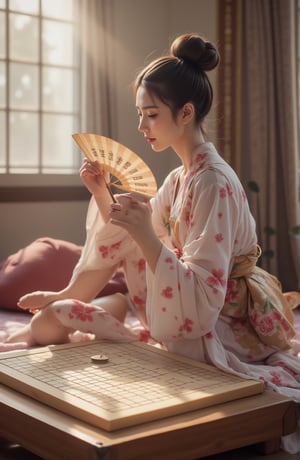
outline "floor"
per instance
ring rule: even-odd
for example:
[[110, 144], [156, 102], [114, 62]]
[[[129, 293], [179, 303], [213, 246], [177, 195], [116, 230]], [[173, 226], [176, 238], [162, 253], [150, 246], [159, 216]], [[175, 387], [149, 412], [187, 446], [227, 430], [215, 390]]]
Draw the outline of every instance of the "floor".
[[[300, 460], [300, 453], [296, 454], [289, 454], [285, 452], [280, 451], [275, 454], [265, 455], [267, 456], [256, 453], [253, 448], [249, 447], [250, 448], [245, 448], [227, 452], [222, 454], [206, 457], [207, 460], [266, 460]], [[200, 460], [205, 460], [204, 458]]]
[[0, 438], [0, 460], [41, 460], [40, 457], [36, 456], [17, 445], [12, 444], [5, 440], [4, 439]]
[[[227, 452], [222, 454], [210, 456], [200, 460], [268, 460], [300, 460], [300, 454], [288, 454], [282, 451], [275, 454], [264, 456], [255, 452], [253, 448], [249, 447], [250, 448], [245, 448]], [[0, 438], [0, 460], [44, 460], [39, 457], [27, 451], [19, 446], [11, 444], [4, 440]]]

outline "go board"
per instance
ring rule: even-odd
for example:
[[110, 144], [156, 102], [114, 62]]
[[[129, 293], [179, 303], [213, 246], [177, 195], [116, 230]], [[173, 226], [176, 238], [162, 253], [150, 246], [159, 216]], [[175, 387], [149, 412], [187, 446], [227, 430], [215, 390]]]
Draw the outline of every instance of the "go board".
[[244, 379], [223, 372], [212, 366], [197, 362], [143, 343], [115, 343], [99, 341], [83, 342], [84, 343], [44, 347], [30, 350], [0, 353], [0, 382], [22, 393], [63, 412], [105, 430], [110, 431], [171, 416], [260, 393], [263, 391], [263, 384], [257, 381]]

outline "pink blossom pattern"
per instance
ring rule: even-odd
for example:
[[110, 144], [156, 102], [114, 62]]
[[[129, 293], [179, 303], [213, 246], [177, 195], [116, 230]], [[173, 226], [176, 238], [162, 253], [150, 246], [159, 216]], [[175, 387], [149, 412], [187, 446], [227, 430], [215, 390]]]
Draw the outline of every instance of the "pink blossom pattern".
[[277, 363], [278, 365], [279, 366], [285, 371], [294, 377], [297, 375], [297, 371], [295, 371], [292, 369], [287, 367], [286, 363], [285, 363], [281, 361]]
[[220, 198], [225, 198], [227, 194], [226, 189], [227, 188], [222, 187], [219, 192], [220, 196]]
[[264, 335], [268, 335], [273, 333], [274, 329], [274, 323], [271, 317], [269, 316], [263, 316], [258, 322], [256, 326], [260, 333]]
[[225, 303], [229, 302], [232, 306], [236, 306], [238, 305], [237, 300], [236, 281], [233, 279], [229, 279], [227, 283], [227, 289], [225, 299]]
[[192, 218], [191, 208], [192, 198], [192, 194], [190, 191], [186, 200], [184, 207], [183, 207], [181, 212], [182, 218], [186, 225], [188, 226], [191, 224]]
[[209, 339], [213, 339], [213, 333], [211, 332], [209, 332], [205, 334], [205, 338]]
[[110, 257], [108, 258], [113, 259], [116, 257], [116, 254], [119, 250], [121, 245], [121, 241], [114, 243], [113, 244], [109, 246], [105, 245], [101, 245], [98, 249], [103, 259]]
[[109, 251], [108, 246], [102, 245], [99, 248], [99, 252], [101, 253], [102, 257], [103, 258], [107, 258], [108, 256]]
[[133, 297], [133, 301], [136, 306], [139, 307], [143, 307], [145, 306], [145, 302], [144, 298], [140, 297], [141, 296], [134, 295]]
[[193, 272], [191, 268], [188, 268], [185, 273], [184, 275], [185, 279], [189, 279], [188, 280], [192, 278], [192, 274]]
[[279, 373], [275, 371], [271, 371], [270, 374], [272, 377], [271, 382], [279, 386], [282, 385], [282, 381], [281, 377]]
[[256, 310], [251, 311], [249, 316], [250, 320], [255, 328], [259, 334], [267, 336], [273, 335], [276, 331], [279, 323], [281, 331], [289, 332], [290, 326], [285, 318], [275, 308], [270, 300], [267, 297], [266, 299], [262, 313]]
[[215, 235], [215, 241], [218, 243], [222, 242], [224, 239], [223, 234], [221, 233], [219, 233]]
[[193, 156], [190, 166], [190, 170], [186, 178], [187, 182], [190, 182], [195, 176], [199, 171], [203, 170], [206, 165], [205, 160], [207, 158], [208, 154], [206, 153], [200, 153]]
[[69, 318], [72, 319], [76, 319], [84, 322], [88, 321], [92, 323], [93, 319], [92, 313], [93, 313], [97, 310], [94, 306], [86, 305], [85, 305], [78, 301], [74, 300], [73, 302], [74, 302], [70, 312], [69, 313]]
[[214, 293], [216, 294], [218, 291], [217, 287], [218, 288], [220, 286], [225, 286], [227, 282], [226, 281], [223, 277], [224, 277], [224, 271], [221, 269], [217, 269], [219, 270], [214, 269], [211, 273], [211, 276], [208, 277], [206, 281], [211, 288], [212, 288]]
[[177, 258], [178, 259], [180, 259], [181, 258], [183, 253], [182, 254], [182, 250], [178, 248], [174, 248], [173, 251], [175, 254]]
[[233, 191], [231, 186], [227, 181], [225, 187], [222, 187], [219, 192], [220, 198], [226, 198], [227, 196], [231, 197], [233, 195]]
[[161, 291], [161, 295], [166, 298], [169, 299], [173, 298], [173, 288], [170, 286], [168, 286]]
[[146, 265], [145, 259], [141, 258], [137, 261], [133, 262], [134, 266], [136, 266], [138, 271], [138, 273], [143, 273], [145, 271]]
[[231, 197], [233, 194], [232, 186], [227, 182], [226, 185], [226, 189], [229, 197]]
[[165, 262], [169, 267], [170, 270], [174, 270], [175, 266], [174, 268], [173, 259], [170, 257], [166, 257]]
[[185, 318], [184, 322], [179, 328], [179, 332], [181, 332], [185, 331], [189, 333], [192, 332], [192, 325], [194, 324], [193, 320], [189, 319], [190, 318]]
[[149, 330], [146, 329], [142, 329], [139, 333], [139, 341], [146, 343], [148, 343], [151, 338], [151, 336]]
[[201, 163], [207, 158], [208, 154], [206, 153], [199, 153], [195, 155], [195, 163]]

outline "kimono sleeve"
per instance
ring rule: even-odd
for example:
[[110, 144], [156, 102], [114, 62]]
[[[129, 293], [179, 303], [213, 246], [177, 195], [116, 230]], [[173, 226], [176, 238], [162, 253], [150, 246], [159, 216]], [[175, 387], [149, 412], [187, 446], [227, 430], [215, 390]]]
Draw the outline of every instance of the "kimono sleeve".
[[131, 252], [135, 250], [136, 244], [130, 236], [127, 231], [109, 222], [104, 222], [99, 211], [94, 197], [92, 196], [89, 204], [86, 221], [86, 239], [81, 256], [73, 272], [72, 281], [80, 272], [118, 266], [121, 262]]
[[214, 328], [224, 302], [236, 231], [240, 217], [239, 207], [243, 206], [239, 189], [233, 190], [224, 177], [216, 179], [213, 172], [206, 172], [193, 186], [189, 191], [189, 195], [178, 219], [179, 232], [183, 250], [180, 258], [171, 250], [164, 246], [161, 252], [156, 269], [155, 274], [147, 272], [148, 280], [147, 315], [151, 334], [155, 339], [163, 342], [168, 341], [186, 339], [197, 339], [208, 333]]

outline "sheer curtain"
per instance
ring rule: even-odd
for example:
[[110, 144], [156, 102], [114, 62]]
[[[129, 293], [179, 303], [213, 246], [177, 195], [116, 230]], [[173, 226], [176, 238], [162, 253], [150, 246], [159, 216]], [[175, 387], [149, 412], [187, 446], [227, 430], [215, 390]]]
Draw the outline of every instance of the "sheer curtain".
[[87, 132], [96, 133], [112, 138], [116, 137], [113, 120], [116, 119], [114, 115], [116, 108], [114, 93], [114, 51], [113, 28], [113, 2], [105, 0], [89, 0], [80, 2], [82, 22], [81, 45], [82, 52], [83, 94], [82, 102], [83, 122]]
[[[226, 12], [231, 18], [231, 47], [230, 54], [232, 62], [234, 56], [239, 69], [234, 71], [235, 86], [231, 88], [235, 95], [236, 104], [231, 111], [230, 124], [231, 130], [240, 132], [239, 142], [229, 139], [233, 146], [235, 164], [239, 165], [239, 172], [247, 190], [252, 210], [258, 223], [259, 242], [265, 251], [269, 249], [274, 250], [274, 258], [262, 257], [262, 266], [279, 278], [286, 290], [300, 289], [300, 240], [289, 235], [290, 227], [300, 224], [299, 214], [298, 179], [299, 135], [298, 130], [297, 95], [296, 10], [297, 0], [258, 0], [244, 1], [234, 0], [225, 2], [228, 7]], [[220, 40], [228, 40], [228, 25], [220, 15], [219, 19], [220, 29]], [[247, 188], [248, 181], [255, 181], [259, 186], [259, 193], [250, 192]], [[265, 231], [266, 227], [276, 229], [275, 235]], [[237, 34], [240, 30], [238, 43], [233, 39]], [[223, 105], [227, 104], [223, 96]], [[220, 7], [224, 1], [220, 0]]]

